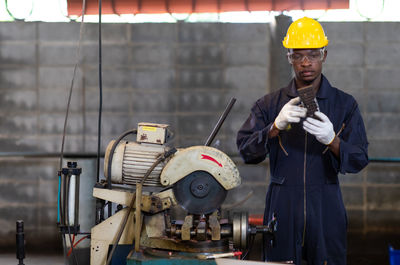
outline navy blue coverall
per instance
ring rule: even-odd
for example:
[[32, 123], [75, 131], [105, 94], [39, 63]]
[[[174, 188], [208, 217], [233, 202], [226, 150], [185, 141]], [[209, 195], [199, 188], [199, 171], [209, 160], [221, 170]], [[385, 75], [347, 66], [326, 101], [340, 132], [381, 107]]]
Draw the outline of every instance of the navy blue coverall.
[[302, 122], [293, 124], [286, 130], [280, 131], [279, 136], [268, 139], [268, 133], [282, 107], [291, 99], [298, 96], [294, 80], [286, 87], [260, 98], [253, 106], [249, 117], [242, 126], [237, 135], [237, 144], [240, 154], [246, 163], [260, 163], [269, 153], [271, 181], [267, 192], [264, 219], [265, 223], [272, 218], [274, 212], [277, 216], [276, 248], [265, 248], [266, 261], [294, 261], [296, 265], [301, 265], [301, 259], [305, 259], [310, 265], [346, 265], [346, 241], [347, 217], [338, 180], [338, 173], [357, 173], [368, 164], [367, 148], [368, 144], [364, 124], [357, 103], [351, 95], [331, 86], [327, 79], [322, 75], [321, 84], [316, 96], [320, 111], [327, 115], [332, 123], [336, 134], [340, 139], [340, 159], [336, 158], [332, 152], [324, 145], [317, 141], [313, 135], [306, 133], [302, 127]]

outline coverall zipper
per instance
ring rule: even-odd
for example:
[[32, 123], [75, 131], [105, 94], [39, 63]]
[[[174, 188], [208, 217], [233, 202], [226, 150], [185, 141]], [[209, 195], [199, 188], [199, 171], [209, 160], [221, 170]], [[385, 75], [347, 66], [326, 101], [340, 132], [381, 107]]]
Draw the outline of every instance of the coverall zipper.
[[306, 167], [307, 149], [307, 132], [305, 132], [305, 139], [304, 156], [303, 175], [303, 206], [304, 222], [302, 240], [302, 248], [304, 245], [305, 241], [306, 223], [307, 218], [306, 217], [307, 212], [306, 207]]

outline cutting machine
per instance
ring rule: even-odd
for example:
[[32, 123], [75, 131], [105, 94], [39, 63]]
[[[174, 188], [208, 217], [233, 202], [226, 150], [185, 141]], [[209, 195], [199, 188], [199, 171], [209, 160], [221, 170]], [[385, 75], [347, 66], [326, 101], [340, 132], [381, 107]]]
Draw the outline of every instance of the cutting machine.
[[[98, 199], [98, 224], [91, 229], [91, 265], [111, 264], [115, 249], [123, 245], [135, 246], [128, 257], [127, 264], [145, 264], [147, 259], [170, 259], [183, 256], [194, 259], [217, 253], [232, 253], [236, 250], [246, 250], [250, 236], [260, 232], [267, 234], [273, 239], [275, 227], [274, 221], [268, 226], [253, 226], [249, 224], [247, 212], [233, 213], [228, 219], [222, 216], [221, 206], [225, 199], [228, 191], [240, 185], [241, 179], [236, 165], [226, 154], [215, 148], [207, 146], [194, 146], [177, 150], [169, 145], [170, 127], [164, 124], [139, 123], [136, 133], [136, 141], [111, 141], [107, 148], [104, 163], [106, 182], [97, 184], [92, 195]], [[105, 202], [118, 204], [116, 213], [104, 220], [101, 217]]]

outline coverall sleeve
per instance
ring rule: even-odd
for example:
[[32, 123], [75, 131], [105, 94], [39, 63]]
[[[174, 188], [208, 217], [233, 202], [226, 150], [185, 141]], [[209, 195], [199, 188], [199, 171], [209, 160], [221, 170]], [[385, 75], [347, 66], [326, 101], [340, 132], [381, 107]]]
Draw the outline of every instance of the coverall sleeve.
[[252, 108], [249, 116], [240, 129], [237, 134], [237, 141], [236, 141], [239, 152], [245, 163], [256, 164], [263, 161], [266, 157], [269, 151], [267, 145], [268, 137], [268, 133], [270, 129], [273, 124], [273, 121], [271, 122], [266, 121], [264, 116], [258, 103], [256, 102]]
[[367, 165], [369, 161], [368, 156], [368, 143], [364, 123], [358, 107], [357, 105], [355, 110], [349, 119], [348, 124], [345, 124], [343, 131], [340, 136], [340, 163], [336, 158], [333, 160], [335, 165], [336, 170], [343, 174], [348, 173], [356, 173], [360, 171]]

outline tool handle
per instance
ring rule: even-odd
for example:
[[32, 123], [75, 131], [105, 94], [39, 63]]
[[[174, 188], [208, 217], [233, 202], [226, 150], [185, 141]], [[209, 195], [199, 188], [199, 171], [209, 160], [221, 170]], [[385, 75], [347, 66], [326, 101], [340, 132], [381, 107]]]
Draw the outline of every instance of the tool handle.
[[228, 105], [219, 119], [217, 123], [207, 140], [205, 144], [205, 146], [210, 146], [216, 135], [220, 129], [227, 116], [231, 110], [233, 106], [236, 101], [236, 98], [232, 98], [229, 103]]

